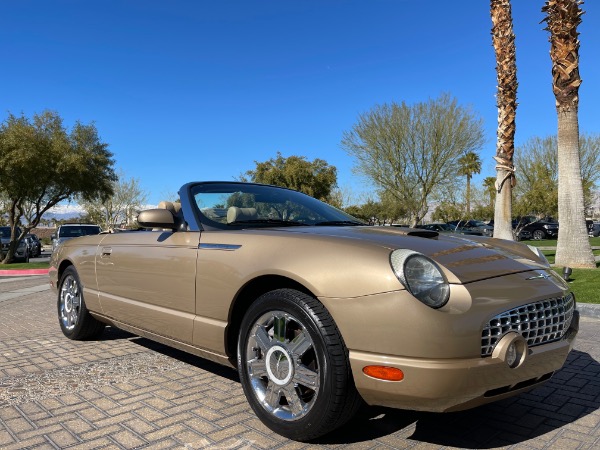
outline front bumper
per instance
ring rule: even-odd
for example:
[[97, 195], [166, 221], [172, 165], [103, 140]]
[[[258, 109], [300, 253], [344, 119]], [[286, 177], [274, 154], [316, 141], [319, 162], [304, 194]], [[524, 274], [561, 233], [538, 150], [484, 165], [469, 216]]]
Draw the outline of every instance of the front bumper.
[[[501, 343], [496, 344], [492, 356], [484, 356], [482, 331], [490, 321], [503, 313], [522, 306], [567, 295], [568, 291], [557, 285], [554, 280], [530, 271], [459, 285], [452, 285], [449, 303], [442, 308], [435, 310], [424, 305], [405, 291], [388, 292], [360, 298], [320, 298], [338, 326], [347, 347], [355, 384], [363, 399], [369, 404], [399, 408], [440, 412], [465, 409], [513, 395], [533, 387], [551, 377], [553, 373], [561, 368], [573, 346], [578, 329], [579, 315], [574, 311], [569, 328], [560, 339], [526, 348], [526, 338], [510, 327], [502, 335], [511, 333], [523, 340], [524, 359], [513, 369], [495, 350]], [[362, 371], [367, 366], [382, 366], [400, 369], [405, 376], [401, 381], [387, 381], [370, 377]]]
[[[512, 396], [528, 390], [548, 380], [554, 372], [561, 368], [574, 344], [579, 322], [579, 313], [575, 311], [570, 329], [562, 340], [539, 346], [529, 348], [524, 361], [519, 367], [512, 368], [501, 358], [493, 357], [465, 359], [431, 359], [405, 358], [361, 352], [350, 351], [350, 362], [357, 389], [367, 404], [406, 409], [437, 412], [457, 411], [470, 408]], [[371, 365], [393, 367], [402, 370], [405, 379], [398, 382], [385, 381], [373, 378], [363, 373], [363, 368]]]

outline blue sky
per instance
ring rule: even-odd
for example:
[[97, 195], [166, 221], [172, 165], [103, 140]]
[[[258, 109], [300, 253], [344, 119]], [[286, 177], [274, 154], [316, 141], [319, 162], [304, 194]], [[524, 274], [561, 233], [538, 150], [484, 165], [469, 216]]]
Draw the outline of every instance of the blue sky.
[[[377, 104], [395, 101], [421, 102], [447, 91], [484, 118], [487, 142], [480, 152], [484, 167], [479, 179], [494, 174], [495, 134], [497, 118], [495, 64], [490, 32], [489, 1], [320, 0], [166, 1], [143, 0], [117, 1], [22, 0], [0, 4], [1, 120], [10, 112], [30, 116], [47, 108], [58, 112], [70, 127], [75, 120], [94, 123], [114, 154], [117, 168], [139, 179], [152, 204], [191, 180], [230, 180], [280, 152], [285, 156], [302, 155], [309, 159], [321, 158], [338, 168], [338, 183], [356, 193], [370, 189], [367, 183], [352, 173], [353, 160], [339, 147], [343, 131], [350, 130], [359, 115]], [[556, 133], [556, 114], [552, 92], [548, 34], [543, 29], [542, 0], [514, 0], [513, 15], [517, 44], [518, 83], [517, 145], [535, 135], [543, 136]], [[581, 27], [580, 70], [583, 80], [580, 92], [580, 131], [600, 134], [600, 7], [597, 0], [587, 0]]]

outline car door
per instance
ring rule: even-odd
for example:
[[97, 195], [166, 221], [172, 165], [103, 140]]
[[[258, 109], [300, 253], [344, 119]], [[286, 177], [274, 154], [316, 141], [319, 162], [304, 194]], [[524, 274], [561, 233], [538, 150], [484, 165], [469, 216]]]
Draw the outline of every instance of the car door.
[[195, 288], [196, 266], [199, 238], [199, 232], [143, 231], [108, 234], [96, 251], [96, 273], [101, 309], [106, 316], [154, 333], [188, 343], [192, 342], [193, 321], [195, 313]]

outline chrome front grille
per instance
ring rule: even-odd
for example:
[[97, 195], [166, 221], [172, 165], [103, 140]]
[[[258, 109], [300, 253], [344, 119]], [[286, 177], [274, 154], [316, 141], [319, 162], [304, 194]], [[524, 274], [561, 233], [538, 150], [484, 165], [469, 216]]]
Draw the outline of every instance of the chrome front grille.
[[566, 296], [543, 300], [528, 304], [506, 311], [494, 317], [487, 323], [482, 332], [481, 349], [482, 358], [491, 355], [496, 344], [504, 335], [510, 332], [516, 332], [522, 335], [529, 347], [536, 346], [561, 339], [569, 328], [571, 323], [575, 306], [573, 294], [571, 293]]

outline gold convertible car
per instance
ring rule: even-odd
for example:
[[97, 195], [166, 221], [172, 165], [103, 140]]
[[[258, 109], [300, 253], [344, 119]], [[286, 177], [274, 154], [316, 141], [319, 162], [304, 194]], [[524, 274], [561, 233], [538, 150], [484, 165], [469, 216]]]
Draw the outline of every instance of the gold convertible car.
[[335, 429], [351, 418], [362, 403], [405, 409], [444, 412], [469, 408], [523, 392], [549, 379], [564, 363], [577, 335], [579, 318], [574, 297], [565, 282], [552, 271], [543, 255], [535, 248], [514, 242], [478, 236], [446, 235], [422, 229], [368, 226], [343, 212], [306, 195], [280, 187], [234, 182], [194, 182], [182, 186], [177, 203], [162, 202], [157, 209], [142, 211], [137, 220], [141, 230], [87, 236], [66, 241], [51, 256], [50, 283], [57, 293], [58, 318], [62, 331], [69, 339], [96, 339], [107, 324], [237, 368], [245, 395], [258, 417], [271, 429], [294, 440], [311, 440]]

